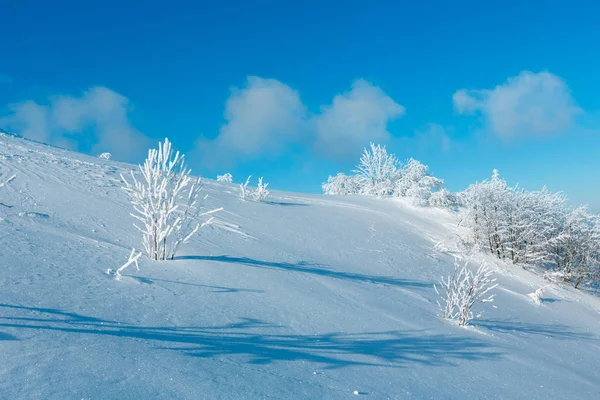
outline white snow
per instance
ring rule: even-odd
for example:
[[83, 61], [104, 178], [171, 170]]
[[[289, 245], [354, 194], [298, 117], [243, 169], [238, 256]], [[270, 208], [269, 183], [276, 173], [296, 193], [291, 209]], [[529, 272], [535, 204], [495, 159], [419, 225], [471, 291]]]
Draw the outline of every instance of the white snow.
[[[241, 201], [238, 191], [229, 184], [205, 181], [207, 207], [224, 206], [214, 225], [203, 230], [180, 250], [178, 260], [163, 262], [140, 259], [140, 271], [125, 269], [121, 281], [105, 273], [126, 263], [133, 247], [139, 248], [139, 233], [133, 226], [127, 194], [121, 189], [119, 175], [128, 173], [133, 166], [71, 152], [4, 135], [0, 137], [0, 173], [17, 177], [0, 191], [0, 355], [0, 399], [345, 399], [355, 395], [375, 399], [597, 399], [600, 392], [600, 303], [596, 297], [546, 280], [521, 268], [500, 263], [482, 255], [474, 255], [473, 266], [484, 260], [496, 271], [495, 308], [487, 308], [483, 316], [464, 329], [442, 319], [433, 284], [453, 272], [454, 255], [465, 256], [456, 217], [446, 211], [417, 208], [402, 200], [349, 196], [302, 195], [273, 191], [264, 203]], [[527, 295], [544, 286], [542, 304], [536, 305]]]

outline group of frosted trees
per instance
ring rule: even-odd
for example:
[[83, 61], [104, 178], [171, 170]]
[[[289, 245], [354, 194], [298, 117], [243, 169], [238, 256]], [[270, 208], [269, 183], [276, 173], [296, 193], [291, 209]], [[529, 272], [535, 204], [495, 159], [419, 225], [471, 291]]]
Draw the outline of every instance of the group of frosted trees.
[[544, 188], [539, 191], [528, 191], [515, 187], [509, 187], [495, 169], [492, 178], [472, 185], [461, 194], [463, 201], [462, 224], [471, 228], [475, 243], [498, 258], [517, 264], [539, 266], [553, 270], [564, 279], [577, 287], [583, 284], [597, 282], [600, 277], [600, 216], [589, 213], [585, 207], [572, 208], [567, 205], [565, 196], [560, 193], [553, 193]]
[[412, 158], [403, 164], [392, 154], [388, 153], [386, 147], [371, 143], [369, 149], [365, 148], [358, 165], [352, 176], [339, 173], [335, 176], [330, 176], [327, 182], [322, 185], [324, 194], [331, 195], [348, 195], [357, 194], [381, 197], [405, 197], [410, 199], [417, 205], [424, 206], [453, 207], [457, 205], [457, 198], [445, 189], [443, 181], [429, 174], [427, 166]]
[[585, 284], [600, 284], [600, 216], [589, 213], [585, 207], [573, 208], [567, 205], [565, 196], [560, 193], [553, 193], [544, 188], [539, 191], [527, 191], [518, 187], [511, 187], [494, 171], [492, 178], [472, 185], [465, 192], [451, 193], [444, 188], [443, 181], [429, 174], [427, 166], [412, 158], [403, 164], [383, 146], [371, 143], [369, 148], [365, 148], [358, 165], [351, 176], [341, 173], [331, 177], [322, 185], [324, 193], [330, 195], [366, 195], [380, 197], [403, 197], [411, 199], [416, 205], [437, 207], [459, 210], [462, 216], [462, 224], [470, 227], [476, 244], [497, 257], [515, 264], [536, 266], [552, 270], [554, 275], [572, 283], [576, 287]]

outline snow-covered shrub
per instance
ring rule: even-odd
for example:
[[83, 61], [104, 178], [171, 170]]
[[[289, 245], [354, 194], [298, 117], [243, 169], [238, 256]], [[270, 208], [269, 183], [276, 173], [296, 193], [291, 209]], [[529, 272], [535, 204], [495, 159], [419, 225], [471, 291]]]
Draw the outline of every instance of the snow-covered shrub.
[[133, 171], [130, 171], [132, 182], [131, 184], [121, 175], [124, 184], [123, 188], [129, 195], [135, 211], [131, 214], [142, 226], [135, 225], [142, 234], [142, 243], [147, 255], [154, 260], [162, 260], [173, 259], [179, 246], [187, 241], [202, 227], [210, 223], [212, 218], [200, 223], [196, 222], [197, 218], [211, 214], [222, 209], [217, 209], [202, 213], [198, 202], [205, 199], [200, 197], [200, 192], [202, 187], [200, 178], [192, 178], [184, 160], [184, 156], [178, 152], [173, 153], [172, 143], [165, 139], [164, 144], [159, 142], [159, 149], [150, 149], [144, 165], [139, 167], [142, 177], [141, 181], [137, 179]]
[[455, 260], [455, 270], [453, 275], [441, 280], [440, 282], [441, 290], [445, 293], [441, 293], [435, 284], [434, 289], [444, 303], [437, 302], [443, 312], [443, 317], [449, 320], [456, 321], [459, 326], [465, 326], [469, 321], [482, 315], [482, 312], [476, 315], [473, 312], [473, 307], [478, 303], [492, 303], [495, 295], [488, 293], [497, 286], [496, 279], [491, 277], [492, 273], [482, 262], [475, 273], [468, 269], [468, 262], [461, 267]]
[[108, 152], [104, 152], [97, 156], [101, 159], [110, 160], [112, 158], [112, 154]]
[[380, 196], [387, 196], [392, 194], [394, 190], [394, 185], [399, 176], [399, 163], [396, 157], [392, 154], [388, 154], [385, 146], [377, 145], [370, 143], [370, 150], [365, 148], [359, 162], [356, 171], [361, 183], [361, 194]]
[[249, 196], [253, 200], [259, 202], [264, 201], [269, 194], [269, 192], [267, 189], [268, 183], [266, 184], [263, 183], [263, 179], [261, 176], [258, 180], [258, 184], [256, 189], [254, 190], [248, 188], [250, 181], [251, 176], [249, 176], [244, 184], [240, 184], [240, 198], [245, 201]]
[[253, 200], [258, 202], [262, 202], [266, 199], [269, 194], [269, 191], [267, 190], [268, 182], [267, 184], [263, 184], [263, 179], [261, 176], [258, 180], [258, 184], [256, 189], [251, 193]]
[[218, 175], [217, 177], [217, 181], [231, 184], [233, 180], [232, 178], [232, 174], [228, 173], [223, 174], [225, 175]]
[[460, 201], [454, 193], [450, 192], [444, 188], [435, 192], [431, 193], [429, 197], [428, 202], [430, 206], [435, 207], [446, 209], [455, 209], [460, 206]]
[[361, 178], [357, 176], [348, 176], [342, 173], [339, 173], [335, 176], [329, 176], [327, 182], [322, 184], [322, 188], [325, 195], [345, 195], [360, 194], [362, 185]]
[[251, 176], [248, 176], [248, 177], [245, 183], [244, 184], [240, 184], [240, 197], [242, 200], [246, 200], [246, 198], [250, 195], [251, 191], [251, 190], [248, 189], [248, 187], [250, 180]]
[[443, 188], [443, 180], [435, 177], [429, 174], [427, 166], [418, 161], [411, 158], [400, 170], [393, 191], [395, 196], [411, 198], [414, 203], [421, 206], [425, 206], [429, 204], [429, 199], [433, 192]]
[[531, 293], [528, 294], [528, 295], [532, 300], [535, 304], [539, 305], [542, 304], [543, 288], [538, 288], [535, 292]]

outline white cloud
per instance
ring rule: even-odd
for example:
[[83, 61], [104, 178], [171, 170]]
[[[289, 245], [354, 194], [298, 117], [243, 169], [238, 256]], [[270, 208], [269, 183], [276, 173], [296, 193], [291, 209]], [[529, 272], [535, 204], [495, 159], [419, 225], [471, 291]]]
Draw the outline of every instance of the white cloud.
[[213, 140], [199, 139], [197, 146], [204, 156], [212, 159], [219, 154], [230, 153], [232, 157], [250, 158], [262, 155], [279, 155], [285, 150], [286, 146], [300, 139], [306, 118], [306, 108], [301, 102], [299, 94], [288, 86], [276, 80], [250, 76], [244, 88], [234, 88], [226, 103], [224, 115], [227, 122], [221, 128], [218, 136]]
[[114, 157], [118, 159], [128, 159], [132, 156], [144, 152], [147, 145], [147, 138], [135, 129], [128, 120], [129, 102], [127, 98], [109, 89], [102, 87], [94, 87], [84, 93], [81, 97], [59, 96], [51, 98], [48, 105], [41, 105], [31, 101], [10, 105], [11, 114], [1, 119], [0, 123], [28, 138], [70, 149], [98, 153], [106, 151], [113, 153]]
[[388, 122], [404, 114], [404, 107], [398, 104], [379, 88], [363, 80], [354, 82], [350, 91], [333, 97], [332, 105], [321, 107], [321, 113], [310, 117], [297, 91], [277, 80], [257, 77], [249, 77], [244, 88], [234, 88], [226, 103], [224, 116], [227, 121], [221, 128], [217, 137], [213, 139], [200, 138], [196, 143], [196, 150], [202, 158], [206, 166], [214, 165], [233, 160], [280, 156], [297, 144], [308, 145], [327, 157], [334, 158], [357, 157], [363, 147], [371, 141], [384, 142], [390, 137], [387, 127]]
[[453, 148], [453, 144], [447, 133], [447, 129], [440, 125], [435, 123], [428, 123], [424, 130], [417, 130], [414, 140], [419, 147], [428, 148], [433, 146], [438, 147], [445, 153], [449, 152]]
[[387, 129], [388, 122], [402, 116], [406, 109], [391, 98], [381, 89], [361, 79], [360, 79], [354, 82], [350, 91], [334, 97], [331, 105], [322, 107], [321, 114], [314, 118], [316, 133], [316, 149], [322, 153], [334, 158], [356, 157], [359, 151], [371, 141], [380, 143], [386, 141], [390, 135]]
[[520, 135], [541, 135], [559, 132], [572, 125], [575, 117], [582, 112], [575, 102], [566, 83], [559, 77], [548, 72], [533, 73], [528, 71], [523, 71], [518, 76], [509, 78], [506, 82], [492, 89], [474, 90], [461, 89], [454, 93], [453, 98], [454, 107], [457, 112], [463, 114], [470, 114], [481, 113], [492, 132], [504, 138]]

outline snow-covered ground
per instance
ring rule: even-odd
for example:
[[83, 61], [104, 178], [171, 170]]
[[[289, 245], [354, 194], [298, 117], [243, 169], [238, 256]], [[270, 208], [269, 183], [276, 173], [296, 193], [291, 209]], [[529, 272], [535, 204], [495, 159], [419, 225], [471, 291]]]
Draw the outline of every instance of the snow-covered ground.
[[526, 296], [548, 282], [518, 267], [492, 263], [500, 283], [495, 305], [470, 327], [460, 328], [441, 319], [433, 284], [453, 271], [453, 253], [461, 255], [461, 232], [455, 216], [442, 210], [418, 209], [398, 200], [310, 195], [273, 192], [266, 204], [239, 200], [237, 186], [207, 181], [208, 205], [226, 208], [218, 215], [219, 227], [204, 228], [174, 262], [142, 261], [139, 272], [130, 266], [121, 282], [104, 273], [125, 263], [132, 247], [139, 247], [139, 236], [132, 223], [127, 195], [121, 188], [119, 176], [133, 166], [74, 153], [8, 136], [0, 136], [0, 171], [18, 177], [0, 192], [0, 355], [0, 399], [340, 399], [361, 397], [373, 399], [598, 399], [600, 391], [600, 301], [566, 286], [548, 286], [540, 306]]

